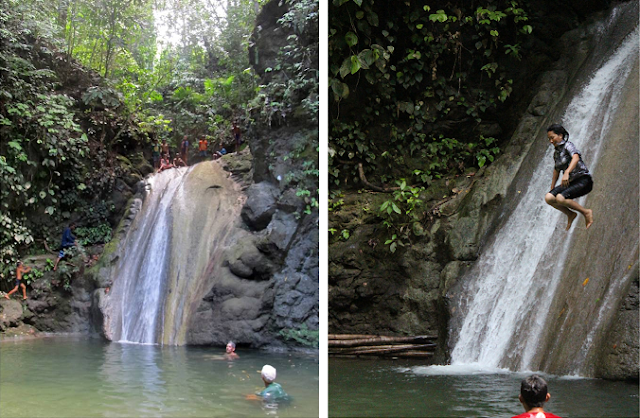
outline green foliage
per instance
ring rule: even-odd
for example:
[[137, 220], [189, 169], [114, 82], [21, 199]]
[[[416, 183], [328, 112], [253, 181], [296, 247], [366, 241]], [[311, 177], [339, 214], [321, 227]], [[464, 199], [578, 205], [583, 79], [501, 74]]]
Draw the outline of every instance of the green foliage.
[[36, 268], [32, 268], [29, 272], [23, 275], [23, 281], [24, 279], [26, 285], [30, 285], [35, 281], [43, 277], [44, 276], [44, 272]]
[[[0, 260], [3, 264], [13, 265], [20, 253], [34, 242], [33, 224], [28, 220], [34, 216], [45, 216], [51, 220], [56, 219], [76, 203], [78, 196], [76, 185], [83, 183], [82, 170], [84, 158], [89, 156], [88, 138], [79, 125], [76, 113], [77, 103], [73, 98], [59, 92], [59, 81], [54, 71], [42, 68], [41, 57], [51, 54], [56, 45], [50, 20], [46, 13], [48, 9], [44, 2], [36, 1], [22, 2], [4, 1], [0, 23], [0, 66], [3, 70], [0, 74], [0, 137], [11, 139], [0, 143]], [[30, 41], [38, 37], [41, 41], [33, 46]], [[6, 270], [0, 276], [6, 277]]]
[[338, 211], [344, 204], [344, 194], [339, 190], [330, 193], [328, 205], [328, 208], [329, 212]]
[[111, 240], [112, 236], [112, 230], [111, 226], [107, 223], [103, 223], [93, 227], [80, 227], [76, 228], [75, 233], [79, 243], [84, 246], [88, 245], [101, 244], [107, 243]]
[[370, 183], [381, 184], [414, 174], [416, 179], [425, 184], [452, 171], [461, 172], [465, 167], [486, 165], [499, 153], [498, 139], [485, 137], [480, 127], [485, 121], [492, 121], [512, 94], [512, 79], [509, 73], [509, 63], [528, 53], [523, 48], [523, 39], [533, 31], [526, 12], [516, 0], [485, 1], [478, 3], [456, 1], [445, 4], [434, 2], [427, 3], [332, 0], [329, 7], [330, 22], [329, 35], [329, 89], [333, 99], [331, 104], [329, 176], [331, 186], [361, 187], [359, 165]]
[[421, 195], [426, 189], [423, 187], [408, 186], [405, 179], [397, 181], [398, 189], [393, 191], [393, 198], [382, 203], [379, 209], [379, 212], [383, 220], [383, 224], [392, 231], [392, 235], [390, 239], [386, 240], [385, 245], [389, 245], [390, 252], [394, 253], [398, 246], [403, 246], [410, 241], [411, 232], [409, 226], [413, 222], [421, 220], [421, 215], [417, 210], [422, 202]]
[[278, 334], [284, 339], [287, 340], [294, 341], [303, 346], [315, 348], [319, 348], [319, 331], [314, 331], [310, 330], [306, 324], [302, 324], [299, 329], [284, 329], [280, 330]]
[[289, 9], [278, 22], [289, 34], [287, 44], [281, 48], [276, 65], [265, 70], [271, 74], [271, 81], [266, 85], [261, 86], [257, 97], [252, 105], [260, 110], [260, 115], [263, 122], [270, 126], [284, 124], [288, 119], [293, 117], [301, 120], [318, 121], [319, 103], [318, 83], [319, 77], [319, 71], [311, 64], [317, 53], [317, 43], [308, 43], [308, 37], [317, 37], [319, 21], [318, 6], [318, 0], [286, 0]]
[[94, 69], [106, 77], [131, 66], [145, 67], [152, 63], [155, 52], [155, 27], [143, 22], [153, 22], [152, 2], [147, 0], [134, 1], [130, 0], [113, 0], [96, 2], [87, 0], [69, 0], [60, 4], [58, 20], [65, 20], [64, 32], [67, 43], [67, 52], [69, 56], [73, 56], [86, 66]]

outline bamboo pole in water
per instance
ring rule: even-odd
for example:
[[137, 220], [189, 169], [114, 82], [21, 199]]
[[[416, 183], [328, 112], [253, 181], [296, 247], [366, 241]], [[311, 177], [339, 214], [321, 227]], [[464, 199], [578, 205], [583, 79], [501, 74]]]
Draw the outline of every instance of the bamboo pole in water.
[[329, 347], [352, 347], [356, 346], [379, 345], [382, 343], [413, 343], [427, 341], [435, 339], [433, 336], [418, 336], [398, 337], [378, 336], [373, 337], [353, 339], [331, 340], [328, 343]]
[[336, 353], [337, 354], [375, 354], [396, 353], [405, 351], [418, 352], [421, 350], [435, 347], [435, 344], [407, 344], [405, 345], [393, 345], [373, 346], [350, 348], [329, 349], [330, 354]]
[[379, 337], [379, 335], [357, 334], [329, 334], [328, 337], [329, 340], [344, 340], [357, 339], [361, 339]]
[[438, 337], [425, 335], [415, 336], [389, 336], [358, 334], [329, 334], [329, 354], [336, 357], [346, 357], [350, 358], [363, 356], [367, 357], [424, 358], [428, 358], [434, 356], [434, 350], [437, 345], [434, 341]]

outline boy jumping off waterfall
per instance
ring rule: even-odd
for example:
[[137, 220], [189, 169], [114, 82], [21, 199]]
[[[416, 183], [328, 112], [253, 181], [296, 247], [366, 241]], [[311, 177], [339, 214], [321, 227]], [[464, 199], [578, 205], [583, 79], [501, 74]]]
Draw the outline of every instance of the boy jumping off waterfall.
[[[568, 216], [567, 232], [577, 216], [576, 212], [580, 212], [584, 217], [587, 230], [594, 221], [592, 210], [584, 208], [574, 200], [589, 193], [593, 187], [593, 179], [588, 169], [582, 160], [580, 151], [576, 148], [574, 144], [568, 141], [569, 133], [560, 124], [553, 124], [547, 128], [547, 136], [550, 143], [555, 147], [554, 158], [554, 166], [551, 189], [545, 196], [545, 202]], [[561, 185], [555, 187], [559, 176], [562, 171]]]
[[551, 413], [544, 411], [543, 406], [550, 398], [550, 394], [548, 390], [546, 381], [537, 375], [533, 375], [528, 377], [521, 382], [521, 386], [519, 399], [526, 412], [522, 414], [512, 417], [513, 418], [559, 418], [559, 417]]

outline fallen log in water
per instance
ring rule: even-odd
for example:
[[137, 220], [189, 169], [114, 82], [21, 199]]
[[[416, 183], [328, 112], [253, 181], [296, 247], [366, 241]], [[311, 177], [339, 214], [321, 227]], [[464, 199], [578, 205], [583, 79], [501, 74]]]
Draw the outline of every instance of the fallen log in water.
[[414, 336], [389, 336], [358, 334], [330, 334], [328, 343], [329, 349], [329, 355], [337, 357], [345, 357], [350, 358], [363, 356], [368, 357], [420, 358], [428, 358], [433, 356], [437, 345], [434, 341], [438, 338], [435, 336], [424, 335]]
[[376, 338], [380, 336], [378, 335], [356, 334], [355, 334], [329, 334], [328, 337], [329, 340], [344, 340], [357, 339]]
[[405, 351], [416, 352], [422, 352], [419, 350], [424, 350], [428, 348], [432, 348], [436, 346], [435, 344], [424, 344], [420, 345], [414, 344], [408, 344], [406, 345], [395, 345], [375, 346], [371, 346], [351, 348], [344, 348], [330, 349], [328, 354], [391, 354]]
[[415, 347], [426, 347], [424, 348], [436, 347], [436, 344], [430, 343], [425, 344], [388, 344], [373, 346], [366, 346], [344, 347], [329, 347], [329, 352], [347, 352], [355, 350], [364, 349], [385, 349], [389, 348], [406, 349], [411, 349]]
[[362, 346], [379, 345], [382, 343], [417, 343], [437, 339], [433, 336], [408, 336], [398, 337], [376, 336], [366, 338], [348, 339], [336, 339], [328, 341], [328, 347], [349, 347]]

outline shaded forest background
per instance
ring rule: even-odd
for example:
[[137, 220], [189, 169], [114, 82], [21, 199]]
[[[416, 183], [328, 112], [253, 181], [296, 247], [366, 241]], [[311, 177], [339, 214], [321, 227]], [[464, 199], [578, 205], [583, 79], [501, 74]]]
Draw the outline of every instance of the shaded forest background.
[[[362, 208], [357, 217], [375, 217], [386, 232], [384, 241], [392, 253], [400, 246], [409, 245], [422, 231], [412, 231], [413, 226], [433, 215], [426, 206], [427, 201], [449, 199], [462, 189], [455, 184], [458, 178], [472, 178], [490, 165], [506, 145], [516, 126], [520, 115], [535, 94], [533, 87], [537, 76], [560, 57], [552, 45], [563, 33], [576, 27], [594, 12], [607, 8], [611, 2], [585, 1], [554, 2], [539, 0], [429, 1], [332, 0], [329, 4], [329, 83], [330, 91], [329, 162], [330, 212], [338, 211], [349, 197], [361, 190], [380, 194], [375, 205]], [[353, 231], [330, 220], [330, 241], [347, 240]]]

